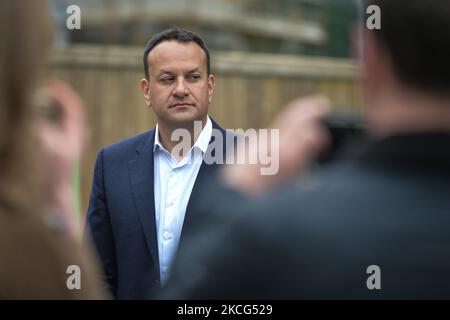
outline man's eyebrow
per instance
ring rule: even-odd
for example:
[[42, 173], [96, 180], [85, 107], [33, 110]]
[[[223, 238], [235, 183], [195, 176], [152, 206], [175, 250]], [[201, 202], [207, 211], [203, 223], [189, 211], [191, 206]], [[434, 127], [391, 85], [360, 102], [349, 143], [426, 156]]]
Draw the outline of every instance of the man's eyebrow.
[[158, 74], [158, 76], [162, 75], [163, 74], [173, 75], [173, 72], [166, 70], [160, 70]]
[[196, 68], [191, 70], [186, 73], [186, 74], [190, 74], [196, 72], [200, 72], [200, 68], [198, 67]]
[[[170, 75], [174, 75], [174, 72], [167, 70], [163, 70], [163, 69], [158, 72], [158, 76], [160, 76], [164, 74]], [[193, 69], [188, 71], [187, 73], [186, 71], [186, 74], [190, 74], [196, 72], [201, 72], [199, 67], [197, 67]]]

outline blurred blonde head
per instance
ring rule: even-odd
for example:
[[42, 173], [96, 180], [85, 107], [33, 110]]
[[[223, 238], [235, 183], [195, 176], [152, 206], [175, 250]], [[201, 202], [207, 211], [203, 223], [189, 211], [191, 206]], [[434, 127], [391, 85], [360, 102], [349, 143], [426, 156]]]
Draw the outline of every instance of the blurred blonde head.
[[10, 193], [18, 187], [28, 186], [31, 179], [29, 170], [36, 155], [35, 151], [32, 130], [32, 121], [35, 114], [35, 109], [31, 102], [36, 87], [41, 78], [52, 39], [52, 35], [48, 7], [45, 0], [1, 0], [0, 5], [0, 123], [0, 194]]

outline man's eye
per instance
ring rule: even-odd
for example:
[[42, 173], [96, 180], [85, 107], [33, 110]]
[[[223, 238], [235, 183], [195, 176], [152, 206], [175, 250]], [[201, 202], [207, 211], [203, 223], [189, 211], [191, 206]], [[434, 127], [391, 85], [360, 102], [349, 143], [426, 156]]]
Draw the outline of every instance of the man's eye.
[[165, 83], [170, 83], [175, 79], [171, 77], [164, 77], [166, 78], [162, 78], [161, 77], [160, 82]]
[[188, 78], [189, 80], [193, 80], [195, 81], [200, 79], [200, 75], [196, 74], [192, 74], [194, 75], [189, 75]]

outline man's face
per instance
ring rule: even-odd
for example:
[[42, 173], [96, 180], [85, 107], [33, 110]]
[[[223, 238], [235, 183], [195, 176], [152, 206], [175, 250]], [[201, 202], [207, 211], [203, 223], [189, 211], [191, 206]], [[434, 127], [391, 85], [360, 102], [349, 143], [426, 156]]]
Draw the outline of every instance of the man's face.
[[194, 120], [205, 120], [208, 112], [209, 103], [211, 103], [215, 84], [215, 79], [211, 74], [208, 78], [206, 63], [206, 55], [202, 48], [194, 42], [181, 42], [174, 40], [161, 42], [151, 50], [148, 56], [149, 74], [149, 81], [145, 79], [141, 80], [141, 86], [146, 104], [154, 110], [159, 123], [164, 123], [171, 126], [187, 126], [192, 125]]

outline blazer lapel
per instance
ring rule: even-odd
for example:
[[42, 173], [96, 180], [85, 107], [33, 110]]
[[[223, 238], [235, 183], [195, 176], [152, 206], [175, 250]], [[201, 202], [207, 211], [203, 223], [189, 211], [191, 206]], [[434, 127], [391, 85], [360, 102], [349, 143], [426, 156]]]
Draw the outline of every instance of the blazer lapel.
[[[198, 211], [202, 211], [200, 207], [196, 201], [201, 201], [202, 197], [200, 191], [202, 190], [201, 185], [206, 179], [210, 179], [212, 175], [216, 174], [220, 166], [215, 163], [211, 164], [207, 164], [203, 161], [199, 170], [187, 207], [180, 240], [180, 247], [186, 233], [188, 234], [192, 232], [195, 228], [196, 224], [202, 217], [203, 212]], [[231, 142], [226, 140], [226, 130], [223, 129], [211, 118], [213, 129], [220, 130], [222, 134], [223, 140], [223, 154], [226, 159], [226, 145]], [[207, 153], [210, 152], [210, 148], [211, 148], [214, 141], [214, 135], [210, 141]]]
[[155, 130], [150, 131], [148, 139], [140, 146], [138, 146], [137, 151], [139, 155], [135, 160], [132, 160], [128, 163], [132, 192], [136, 208], [137, 208], [139, 219], [143, 229], [148, 249], [157, 268], [158, 276], [159, 274], [159, 260], [158, 253], [157, 234], [155, 212], [154, 189], [154, 168], [153, 145], [155, 133]]

